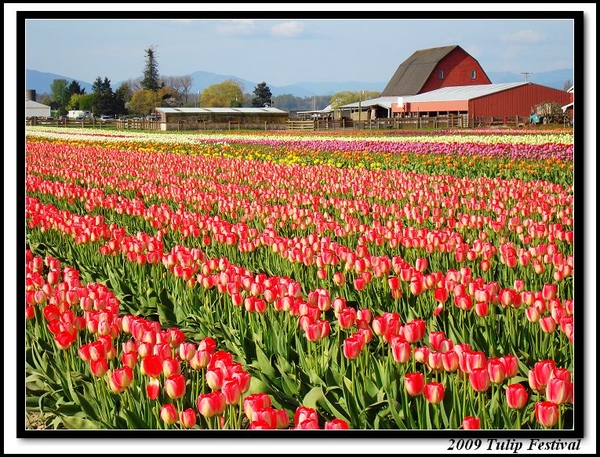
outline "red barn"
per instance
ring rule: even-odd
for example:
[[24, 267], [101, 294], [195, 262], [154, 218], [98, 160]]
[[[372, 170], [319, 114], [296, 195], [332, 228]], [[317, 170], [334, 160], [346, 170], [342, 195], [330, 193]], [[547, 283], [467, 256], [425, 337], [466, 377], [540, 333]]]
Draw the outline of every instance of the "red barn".
[[414, 95], [446, 87], [491, 84], [491, 82], [478, 62], [458, 45], [452, 45], [443, 47], [425, 49], [416, 51], [400, 65], [382, 92], [381, 97]]

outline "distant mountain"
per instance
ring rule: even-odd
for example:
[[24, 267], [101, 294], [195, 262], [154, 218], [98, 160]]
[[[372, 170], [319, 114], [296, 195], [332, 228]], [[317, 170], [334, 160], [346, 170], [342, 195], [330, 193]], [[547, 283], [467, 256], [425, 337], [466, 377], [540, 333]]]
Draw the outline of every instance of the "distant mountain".
[[254, 88], [261, 82], [266, 82], [271, 91], [274, 96], [289, 94], [300, 97], [327, 95], [332, 95], [337, 92], [346, 90], [350, 91], [357, 90], [365, 90], [382, 91], [386, 83], [345, 82], [301, 82], [289, 85], [281, 86], [271, 85], [268, 80], [256, 81], [256, 82], [243, 79], [237, 76], [216, 74], [204, 71], [197, 71], [189, 75], [192, 77], [193, 83], [191, 93], [201, 92], [207, 87], [214, 84], [218, 84], [226, 80], [231, 79], [241, 83], [245, 92], [249, 93], [253, 93]]
[[[562, 69], [552, 71], [536, 73], [531, 73], [527, 76], [527, 80], [533, 83], [554, 88], [562, 91], [567, 80], [573, 84], [573, 69]], [[525, 81], [525, 75], [520, 73], [500, 72], [491, 72], [487, 74], [493, 84], [519, 82]]]
[[[56, 79], [65, 79], [69, 84], [74, 78], [69, 77], [52, 73], [41, 72], [39, 71], [27, 69], [26, 72], [26, 90], [36, 90], [36, 95], [40, 95], [44, 93], [50, 94], [52, 82]], [[81, 88], [85, 89], [86, 94], [92, 93], [92, 84], [81, 80], [77, 80]]]
[[[361, 90], [376, 91], [382, 91], [388, 82], [367, 82], [351, 81], [329, 82], [300, 82], [283, 86], [271, 85], [268, 80], [258, 81], [251, 81], [232, 75], [225, 75], [202, 71], [197, 71], [190, 74], [193, 82], [190, 93], [200, 93], [210, 85], [217, 84], [230, 79], [237, 81], [243, 86], [243, 91], [252, 94], [255, 87], [261, 82], [265, 81], [274, 96], [289, 94], [299, 97], [326, 96], [342, 91], [357, 91]], [[563, 69], [546, 72], [528, 74], [528, 81], [563, 91], [566, 80], [573, 82], [573, 69]], [[69, 82], [75, 79], [65, 76], [26, 69], [26, 89], [34, 89], [38, 95], [44, 93], [50, 94], [51, 85], [54, 79], [65, 79]], [[487, 74], [492, 83], [524, 82], [525, 75], [516, 73], [502, 72], [491, 72]], [[91, 93], [92, 84], [81, 80], [77, 80], [86, 93]], [[111, 86], [115, 91], [122, 82], [111, 82]]]

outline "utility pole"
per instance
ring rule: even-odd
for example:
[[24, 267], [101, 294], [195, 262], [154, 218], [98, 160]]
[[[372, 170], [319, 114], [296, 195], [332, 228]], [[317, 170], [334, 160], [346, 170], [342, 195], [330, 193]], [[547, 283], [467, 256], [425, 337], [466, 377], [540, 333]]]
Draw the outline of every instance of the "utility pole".
[[525, 82], [528, 82], [528, 76], [532, 74], [531, 72], [522, 72], [521, 74], [525, 75]]
[[362, 95], [364, 92], [365, 91], [360, 91], [359, 94], [358, 112], [358, 120], [360, 123], [361, 119], [361, 112], [362, 110], [361, 105], [362, 99]]

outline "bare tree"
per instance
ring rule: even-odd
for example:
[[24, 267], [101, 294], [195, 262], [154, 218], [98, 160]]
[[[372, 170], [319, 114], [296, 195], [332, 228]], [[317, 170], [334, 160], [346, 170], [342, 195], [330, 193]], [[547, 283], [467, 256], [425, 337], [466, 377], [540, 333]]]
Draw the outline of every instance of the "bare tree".
[[185, 75], [183, 76], [164, 76], [161, 78], [163, 83], [167, 86], [172, 88], [176, 92], [180, 102], [184, 105], [188, 105], [188, 97], [193, 83], [191, 75]]

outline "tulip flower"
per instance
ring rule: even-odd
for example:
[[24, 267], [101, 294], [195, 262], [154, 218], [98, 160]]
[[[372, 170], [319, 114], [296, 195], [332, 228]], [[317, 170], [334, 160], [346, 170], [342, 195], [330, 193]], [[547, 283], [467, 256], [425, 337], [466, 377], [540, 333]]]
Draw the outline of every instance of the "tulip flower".
[[142, 359], [141, 368], [143, 374], [147, 375], [152, 378], [158, 378], [163, 371], [163, 367], [161, 359], [159, 356], [150, 354]]
[[124, 392], [126, 388], [130, 385], [133, 379], [133, 371], [129, 366], [125, 366], [125, 367], [113, 370], [109, 376], [109, 384], [110, 388], [113, 393], [120, 393]]
[[192, 408], [188, 408], [180, 412], [179, 419], [180, 423], [183, 428], [190, 428], [195, 427], [197, 418], [197, 414]]
[[165, 424], [170, 425], [176, 423], [178, 419], [178, 416], [176, 408], [173, 404], [169, 403], [170, 404], [165, 404], [161, 407], [160, 412], [160, 416], [162, 420], [163, 420]]
[[160, 380], [157, 378], [150, 378], [146, 386], [146, 391], [147, 395], [150, 400], [155, 400], [157, 399], [160, 392]]
[[197, 407], [200, 414], [207, 418], [222, 414], [226, 407], [226, 400], [225, 396], [221, 391], [214, 392], [200, 395], [197, 400]]
[[271, 398], [267, 394], [261, 393], [258, 393], [249, 395], [244, 398], [243, 403], [244, 412], [246, 416], [250, 421], [254, 420], [254, 412], [271, 407]]
[[487, 361], [487, 368], [490, 380], [492, 383], [499, 384], [503, 382], [506, 378], [506, 369], [504, 361], [500, 358], [489, 358]]
[[534, 409], [537, 422], [546, 427], [553, 427], [558, 422], [559, 414], [558, 406], [554, 403], [549, 401], [544, 401], [542, 402], [537, 402]]
[[359, 355], [363, 348], [365, 344], [364, 340], [356, 334], [344, 339], [343, 346], [343, 352], [344, 356], [348, 359], [356, 359]]
[[180, 374], [174, 374], [169, 377], [165, 380], [164, 387], [167, 394], [171, 399], [176, 399], [180, 398], [184, 396], [186, 391], [186, 381], [184, 376]]
[[284, 409], [280, 409], [275, 412], [276, 420], [276, 428], [279, 429], [285, 429], [289, 427], [290, 419], [286, 410]]
[[108, 363], [106, 359], [107, 358], [101, 357], [95, 360], [90, 360], [90, 368], [93, 375], [97, 377], [102, 377], [108, 370]]
[[349, 425], [345, 420], [339, 419], [332, 419], [334, 420], [325, 422], [324, 427], [325, 430], [344, 430], [349, 429]]
[[479, 429], [480, 429], [480, 419], [476, 417], [470, 416], [466, 416], [463, 420], [462, 424], [462, 428], [466, 430]]
[[241, 388], [237, 380], [233, 379], [227, 379], [222, 382], [221, 391], [225, 397], [226, 404], [231, 405], [239, 403], [240, 398], [242, 393]]
[[555, 377], [553, 377], [548, 380], [546, 387], [546, 396], [547, 400], [558, 405], [563, 404], [569, 401], [572, 396], [573, 386], [571, 382], [567, 380]]
[[405, 340], [403, 336], [399, 335], [395, 335], [390, 338], [390, 343], [394, 360], [399, 363], [407, 363], [410, 359], [412, 353], [412, 349], [409, 343]]
[[424, 390], [425, 397], [427, 401], [433, 404], [438, 404], [443, 400], [444, 396], [444, 384], [437, 382], [430, 382], [425, 385]]
[[480, 392], [484, 392], [488, 390], [490, 386], [490, 377], [487, 368], [476, 368], [469, 373], [469, 380], [472, 387], [475, 391]]
[[510, 408], [517, 409], [522, 409], [526, 405], [528, 398], [528, 392], [522, 384], [517, 383], [515, 384], [511, 384], [505, 389], [507, 403]]
[[423, 373], [406, 373], [404, 380], [404, 385], [406, 390], [409, 395], [413, 396], [417, 396], [422, 394], [425, 386]]

